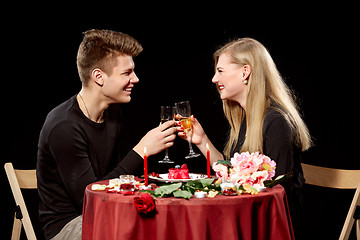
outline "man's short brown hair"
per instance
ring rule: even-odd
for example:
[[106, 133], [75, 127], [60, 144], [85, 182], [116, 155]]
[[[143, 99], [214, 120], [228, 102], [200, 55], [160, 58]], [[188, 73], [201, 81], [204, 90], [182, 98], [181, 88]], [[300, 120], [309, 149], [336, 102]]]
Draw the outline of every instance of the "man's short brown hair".
[[119, 32], [108, 30], [96, 30], [94, 29], [84, 32], [84, 37], [79, 47], [77, 57], [77, 66], [80, 78], [84, 86], [87, 86], [92, 70], [98, 68], [105, 72], [106, 74], [110, 75], [116, 63], [115, 58], [122, 54], [131, 56], [133, 57], [138, 55], [143, 49], [139, 42], [130, 36]]

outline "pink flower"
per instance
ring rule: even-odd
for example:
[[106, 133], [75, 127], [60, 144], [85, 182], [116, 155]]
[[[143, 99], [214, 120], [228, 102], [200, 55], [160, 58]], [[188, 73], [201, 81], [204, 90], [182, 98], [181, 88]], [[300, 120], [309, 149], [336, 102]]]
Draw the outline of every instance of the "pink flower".
[[247, 159], [251, 156], [249, 152], [242, 152], [241, 154], [237, 153], [235, 153], [233, 158], [231, 158], [231, 162], [230, 160], [232, 166], [234, 167], [238, 166], [241, 162]]
[[212, 169], [216, 172], [216, 176], [222, 178], [228, 178], [229, 174], [228, 176], [228, 167], [222, 164], [213, 163]]
[[244, 175], [248, 175], [253, 173], [257, 171], [259, 167], [262, 162], [262, 160], [257, 158], [253, 156], [248, 157], [250, 158], [244, 159], [239, 163], [238, 168], [239, 166], [239, 171]]
[[235, 153], [233, 157], [230, 161], [231, 163], [231, 167], [221, 164], [213, 163], [213, 168], [217, 176], [230, 181], [235, 184], [246, 185], [259, 188], [264, 187], [263, 181], [267, 180], [271, 180], [275, 175], [276, 163], [268, 157], [258, 152], [251, 153], [247, 152], [241, 153]]
[[236, 183], [240, 183], [240, 180], [242, 177], [239, 172], [237, 172], [232, 169], [230, 173], [229, 179], [230, 181], [231, 182], [235, 184]]
[[259, 172], [260, 171], [266, 170], [269, 174], [268, 178], [264, 180], [271, 180], [275, 175], [276, 164], [275, 161], [271, 160], [270, 158], [266, 156], [261, 154], [260, 157], [261, 157], [263, 162], [259, 168]]
[[253, 179], [252, 183], [252, 187], [255, 184], [257, 184], [261, 186], [263, 186], [263, 182], [268, 179], [269, 175], [269, 173], [265, 170], [261, 171], [254, 172], [251, 176], [252, 181]]

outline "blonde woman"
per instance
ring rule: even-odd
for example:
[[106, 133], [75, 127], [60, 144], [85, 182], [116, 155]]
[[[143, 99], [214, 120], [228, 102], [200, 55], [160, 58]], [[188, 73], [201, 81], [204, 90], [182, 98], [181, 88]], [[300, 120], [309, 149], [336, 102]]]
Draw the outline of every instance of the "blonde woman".
[[[231, 127], [229, 136], [223, 154], [214, 147], [198, 121], [192, 116], [194, 130], [192, 141], [205, 156], [207, 150], [205, 146], [209, 142], [212, 163], [220, 159], [230, 159], [234, 153], [247, 151], [252, 152], [259, 151], [277, 162], [276, 175], [293, 172], [292, 182], [285, 186], [293, 219], [294, 227], [297, 225], [302, 206], [302, 198], [301, 189], [304, 182], [303, 173], [301, 166], [301, 152], [307, 150], [311, 145], [311, 138], [308, 130], [298, 111], [293, 95], [282, 79], [267, 49], [259, 42], [250, 38], [241, 38], [227, 44], [219, 49], [214, 53], [215, 67], [215, 74], [211, 82], [216, 84], [222, 100], [225, 115]], [[184, 134], [179, 126], [178, 131], [179, 136], [184, 138]]]

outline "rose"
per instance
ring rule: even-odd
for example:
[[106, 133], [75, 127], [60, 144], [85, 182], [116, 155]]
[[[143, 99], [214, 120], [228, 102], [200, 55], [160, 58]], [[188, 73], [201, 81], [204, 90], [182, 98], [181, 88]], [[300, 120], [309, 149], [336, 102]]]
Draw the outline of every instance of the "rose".
[[232, 166], [234, 167], [238, 166], [241, 162], [247, 159], [251, 156], [249, 152], [243, 152], [240, 154], [236, 152], [234, 155], [234, 156], [230, 161]]
[[139, 197], [135, 197], [134, 200], [134, 204], [138, 212], [146, 214], [152, 212], [155, 208], [155, 203], [153, 197], [148, 193], [144, 193]]
[[261, 171], [265, 170], [268, 171], [269, 175], [267, 179], [264, 180], [270, 180], [275, 176], [276, 162], [272, 160], [268, 157], [264, 155], [261, 154], [260, 156], [262, 159], [263, 163], [260, 165], [259, 170]]
[[264, 186], [263, 182], [266, 180], [268, 180], [269, 174], [266, 170], [262, 170], [264, 171], [258, 171], [252, 174], [251, 177], [251, 178], [253, 181], [251, 185], [257, 184], [261, 186], [262, 187]]
[[237, 167], [233, 167], [236, 172], [237, 170], [243, 174], [244, 175], [248, 175], [253, 173], [257, 171], [259, 167], [262, 162], [262, 160], [254, 156], [250, 156], [250, 157], [241, 161]]
[[216, 162], [214, 163], [213, 164], [213, 169], [216, 173], [216, 176], [220, 178], [228, 178], [228, 167], [222, 164], [217, 164]]
[[215, 163], [213, 165], [213, 169], [216, 173], [216, 176], [221, 180], [226, 180], [232, 183], [237, 184], [241, 186], [247, 185], [253, 187], [260, 188], [264, 187], [264, 180], [270, 180], [275, 176], [276, 162], [270, 159], [269, 157], [258, 152], [251, 153], [247, 152], [241, 153], [235, 153], [233, 157], [230, 161], [222, 161], [219, 164]]

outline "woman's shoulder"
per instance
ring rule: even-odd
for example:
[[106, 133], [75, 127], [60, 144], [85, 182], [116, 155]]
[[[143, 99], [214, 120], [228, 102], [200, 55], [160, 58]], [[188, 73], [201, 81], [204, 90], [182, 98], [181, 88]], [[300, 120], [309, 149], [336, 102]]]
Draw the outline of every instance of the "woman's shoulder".
[[286, 114], [280, 107], [276, 106], [270, 106], [267, 110], [265, 115], [263, 128], [265, 131], [270, 127], [275, 127], [280, 129], [278, 130], [285, 130], [290, 131], [290, 127], [288, 122], [286, 119]]
[[265, 120], [275, 120], [279, 118], [284, 118], [284, 112], [280, 107], [276, 106], [271, 106], [267, 108], [265, 115]]

